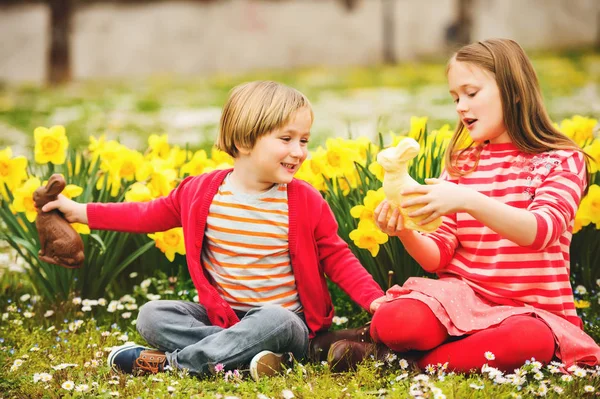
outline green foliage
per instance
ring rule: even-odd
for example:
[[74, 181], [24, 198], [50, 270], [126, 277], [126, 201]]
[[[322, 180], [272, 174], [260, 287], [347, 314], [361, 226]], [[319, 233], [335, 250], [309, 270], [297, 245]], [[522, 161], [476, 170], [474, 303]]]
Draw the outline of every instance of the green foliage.
[[[0, 238], [7, 241], [10, 245], [29, 265], [25, 270], [37, 293], [48, 301], [65, 300], [73, 290], [87, 298], [97, 298], [104, 295], [108, 286], [133, 262], [154, 246], [154, 242], [148, 239], [140, 243], [130, 234], [102, 231], [87, 235], [81, 235], [84, 244], [85, 262], [81, 269], [69, 269], [39, 261], [38, 253], [40, 244], [35, 223], [29, 222], [23, 213], [13, 214], [10, 208], [13, 198], [12, 193], [7, 189], [9, 197], [0, 199], [0, 217], [6, 225], [6, 229], [0, 230]], [[113, 200], [110, 196], [105, 177], [101, 189], [96, 188], [98, 176], [98, 163], [94, 163], [79, 152], [70, 151], [68, 160], [65, 164], [57, 166], [47, 164], [29, 173], [47, 179], [54, 173], [62, 173], [68, 184], [75, 184], [85, 189], [78, 198], [78, 202], [109, 202]], [[124, 184], [116, 200], [121, 202], [128, 184]]]

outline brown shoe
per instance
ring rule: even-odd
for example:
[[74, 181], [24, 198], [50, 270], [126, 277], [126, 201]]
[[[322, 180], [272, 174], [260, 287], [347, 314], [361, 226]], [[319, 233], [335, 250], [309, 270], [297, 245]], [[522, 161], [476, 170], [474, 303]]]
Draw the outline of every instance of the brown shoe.
[[387, 355], [393, 353], [391, 350], [383, 345], [370, 342], [358, 342], [347, 340], [341, 340], [332, 344], [328, 352], [327, 358], [330, 368], [333, 372], [342, 372], [352, 370], [356, 368], [357, 364], [373, 356], [374, 359], [381, 360], [385, 359]]
[[313, 362], [319, 362], [327, 360], [329, 350], [333, 343], [342, 340], [347, 340], [357, 342], [365, 342], [369, 343], [373, 342], [369, 332], [370, 328], [369, 324], [358, 328], [332, 331], [326, 331], [318, 333], [309, 343], [308, 356], [309, 360]]
[[155, 374], [164, 371], [168, 363], [164, 352], [150, 349], [140, 345], [130, 344], [123, 345], [113, 348], [108, 357], [108, 365], [116, 372], [120, 372], [136, 374], [141, 374], [148, 373]]

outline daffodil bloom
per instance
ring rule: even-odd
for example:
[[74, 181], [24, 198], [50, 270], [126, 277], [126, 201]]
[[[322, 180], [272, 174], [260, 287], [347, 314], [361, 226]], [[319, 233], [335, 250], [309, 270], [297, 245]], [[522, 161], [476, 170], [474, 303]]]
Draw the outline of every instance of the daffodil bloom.
[[372, 220], [374, 216], [374, 211], [377, 206], [385, 199], [385, 194], [382, 188], [378, 190], [369, 190], [363, 201], [364, 205], [360, 205], [354, 206], [351, 210], [351, 215], [355, 218], [359, 218], [362, 220]]
[[77, 233], [86, 235], [91, 233], [91, 231], [88, 225], [79, 223], [72, 223], [71, 225]]
[[575, 141], [578, 145], [583, 146], [593, 139], [593, 128], [597, 125], [598, 121], [595, 119], [585, 117], [578, 115], [576, 115], [571, 118], [563, 120], [560, 125], [559, 129], [566, 135]]
[[233, 159], [230, 155], [225, 152], [220, 150], [215, 147], [214, 146], [211, 150], [211, 158], [215, 163], [217, 165], [224, 164], [233, 165]]
[[10, 147], [7, 147], [0, 151], [0, 192], [4, 198], [8, 198], [6, 191], [5, 185], [12, 191], [19, 186], [27, 177], [27, 158], [20, 156], [13, 158], [12, 155], [12, 151]]
[[37, 211], [33, 199], [33, 194], [36, 189], [41, 186], [40, 178], [32, 177], [26, 181], [23, 185], [15, 190], [13, 194], [14, 196], [13, 205], [16, 212], [24, 213], [29, 222], [34, 222], [37, 216]]
[[591, 223], [595, 224], [597, 229], [600, 229], [600, 186], [593, 184], [590, 187], [586, 196], [582, 199], [578, 210], [576, 214], [576, 222], [579, 221], [579, 225], [584, 227]]
[[349, 235], [349, 238], [353, 240], [354, 244], [359, 248], [366, 249], [370, 252], [373, 257], [376, 257], [380, 249], [380, 245], [386, 243], [388, 240], [388, 236], [384, 233], [375, 225], [373, 221], [367, 220], [366, 219], [360, 221], [357, 229], [353, 230]]
[[183, 165], [180, 170], [180, 174], [183, 178], [184, 175], [194, 176], [199, 175], [203, 173], [207, 167], [215, 167], [215, 162], [207, 157], [206, 151], [201, 150], [196, 152], [195, 152], [191, 160]]
[[368, 170], [375, 175], [377, 179], [381, 182], [383, 182], [383, 178], [385, 172], [383, 168], [380, 164], [376, 162], [372, 162], [368, 167]]
[[156, 159], [154, 158], [167, 159], [170, 155], [170, 147], [168, 142], [168, 138], [167, 134], [160, 135], [152, 134], [148, 140], [150, 151], [149, 156], [148, 154], [149, 159]]
[[62, 192], [62, 194], [66, 197], [70, 199], [74, 198], [82, 194], [83, 192], [83, 188], [79, 186], [72, 184], [68, 184]]
[[163, 232], [159, 232], [154, 234], [148, 234], [148, 236], [156, 242], [156, 247], [160, 249], [166, 255], [167, 259], [172, 262], [174, 259], [175, 253], [178, 253], [182, 255], [186, 255], [183, 231], [184, 230], [180, 227]]
[[590, 173], [597, 173], [600, 169], [600, 139], [594, 139], [591, 144], [587, 145], [583, 150], [593, 158], [590, 162]]
[[50, 162], [56, 165], [60, 165], [64, 163], [66, 158], [68, 146], [69, 144], [66, 136], [66, 132], [64, 126], [54, 126], [49, 129], [44, 127], [39, 127], [34, 130], [35, 148], [35, 159], [36, 163], [43, 164]]
[[147, 202], [153, 199], [150, 189], [142, 183], [137, 182], [131, 185], [125, 195], [125, 202]]

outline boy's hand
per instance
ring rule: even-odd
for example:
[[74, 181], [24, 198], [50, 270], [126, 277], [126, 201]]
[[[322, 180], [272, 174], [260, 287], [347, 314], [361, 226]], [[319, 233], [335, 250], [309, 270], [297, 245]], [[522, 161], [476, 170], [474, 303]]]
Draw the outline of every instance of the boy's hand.
[[40, 209], [44, 212], [47, 212], [52, 210], [57, 209], [64, 215], [66, 220], [71, 223], [79, 223], [88, 224], [87, 212], [87, 208], [85, 204], [78, 203], [69, 199], [63, 195], [59, 193], [57, 200], [49, 202]]
[[373, 314], [374, 314], [382, 303], [386, 301], [387, 297], [385, 295], [376, 299], [371, 303], [370, 308], [370, 313]]

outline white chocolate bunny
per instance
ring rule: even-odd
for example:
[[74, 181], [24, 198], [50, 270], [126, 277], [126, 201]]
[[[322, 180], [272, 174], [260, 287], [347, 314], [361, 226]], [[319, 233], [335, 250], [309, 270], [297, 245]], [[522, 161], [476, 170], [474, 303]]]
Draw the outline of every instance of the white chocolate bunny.
[[408, 174], [408, 165], [411, 160], [419, 154], [420, 148], [419, 143], [411, 138], [404, 138], [399, 142], [397, 146], [386, 149], [380, 152], [377, 156], [377, 161], [383, 168], [385, 172], [383, 182], [383, 189], [390, 206], [389, 218], [393, 209], [398, 208], [402, 215], [405, 228], [425, 232], [434, 232], [442, 223], [441, 217], [424, 225], [419, 225], [418, 222], [426, 218], [429, 215], [424, 215], [416, 217], [409, 217], [407, 214], [422, 207], [424, 205], [416, 205], [405, 208], [400, 206], [404, 199], [418, 196], [423, 194], [412, 194], [405, 196], [400, 195], [402, 190], [411, 186], [420, 185]]

